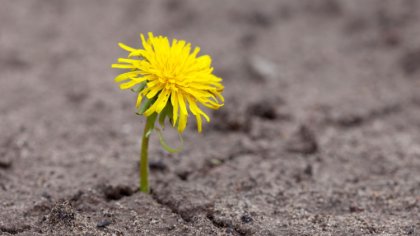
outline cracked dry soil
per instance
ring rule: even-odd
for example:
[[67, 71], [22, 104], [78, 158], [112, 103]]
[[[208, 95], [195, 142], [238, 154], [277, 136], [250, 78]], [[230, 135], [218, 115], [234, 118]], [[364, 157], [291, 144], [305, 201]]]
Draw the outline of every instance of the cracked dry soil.
[[[415, 0], [320, 0], [216, 1], [134, 0], [116, 1], [100, 0], [78, 1], [32, 0], [24, 1], [2, 0], [0, 11], [0, 235], [420, 235], [420, 26], [420, 2]], [[148, 31], [184, 39], [202, 47], [202, 52], [212, 55], [216, 74], [224, 78], [226, 103], [224, 109], [212, 113], [212, 122], [205, 126], [203, 135], [196, 134], [193, 123], [185, 133], [186, 149], [181, 154], [169, 155], [161, 151], [157, 139], [151, 140], [151, 195], [137, 193], [139, 141], [144, 120], [134, 115], [134, 94], [119, 91], [112, 79], [118, 72], [108, 67], [124, 52], [117, 47], [117, 41], [138, 46], [138, 33]], [[176, 134], [168, 132], [168, 142], [177, 142]]]

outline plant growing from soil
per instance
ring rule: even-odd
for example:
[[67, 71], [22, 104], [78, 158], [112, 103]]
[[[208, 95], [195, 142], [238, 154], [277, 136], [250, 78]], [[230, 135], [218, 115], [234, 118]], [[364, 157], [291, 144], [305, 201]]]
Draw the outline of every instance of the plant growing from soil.
[[[172, 153], [181, 151], [183, 147], [182, 134], [186, 127], [189, 114], [187, 108], [196, 117], [198, 133], [202, 131], [202, 116], [208, 123], [211, 119], [199, 106], [199, 104], [207, 108], [216, 110], [223, 106], [224, 99], [222, 95], [223, 90], [222, 79], [214, 75], [211, 65], [211, 57], [207, 55], [198, 56], [200, 49], [196, 46], [191, 53], [191, 44], [181, 40], [173, 39], [171, 44], [166, 36], [154, 36], [149, 32], [147, 41], [143, 34], [139, 34], [143, 48], [138, 49], [119, 43], [120, 47], [128, 52], [127, 58], [119, 58], [117, 64], [113, 64], [112, 68], [126, 69], [130, 70], [115, 77], [115, 82], [119, 83], [120, 89], [125, 90], [130, 89], [137, 94], [136, 106], [138, 115], [146, 116], [146, 120], [141, 143], [140, 168], [139, 179], [140, 191], [149, 193], [148, 172], [149, 174], [148, 153], [149, 138], [153, 131], [157, 131], [162, 148]], [[162, 134], [162, 130], [167, 119], [178, 132], [181, 142], [181, 146], [177, 148], [171, 148], [165, 141]], [[161, 127], [155, 126], [157, 119]]]

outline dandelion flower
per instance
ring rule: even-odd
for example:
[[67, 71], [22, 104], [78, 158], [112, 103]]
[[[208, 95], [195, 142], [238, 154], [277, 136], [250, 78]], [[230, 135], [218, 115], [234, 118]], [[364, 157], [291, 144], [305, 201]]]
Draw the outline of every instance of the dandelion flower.
[[155, 113], [159, 114], [168, 110], [172, 110], [171, 114], [166, 114], [171, 120], [174, 127], [177, 126], [178, 131], [182, 133], [186, 127], [189, 113], [188, 110], [194, 115], [197, 121], [197, 126], [198, 132], [202, 132], [202, 116], [208, 123], [210, 119], [206, 113], [200, 108], [199, 104], [210, 109], [217, 109], [223, 106], [224, 99], [221, 94], [224, 88], [221, 83], [222, 79], [214, 75], [211, 65], [211, 59], [209, 55], [198, 56], [200, 49], [197, 47], [191, 52], [191, 44], [181, 40], [173, 39], [171, 44], [167, 37], [159, 36], [155, 37], [149, 32], [147, 41], [142, 33], [140, 36], [143, 48], [141, 49], [132, 48], [122, 43], [118, 43], [120, 47], [129, 52], [128, 58], [118, 58], [118, 64], [113, 64], [112, 68], [128, 69], [131, 71], [118, 75], [115, 79], [116, 83], [120, 83], [120, 89], [130, 89], [136, 86], [140, 86], [142, 90], [138, 92], [136, 107], [140, 109], [142, 102], [147, 105], [146, 109], [143, 113], [147, 118]]
[[119, 83], [122, 90], [131, 89], [137, 93], [137, 100], [136, 105], [138, 113], [147, 117], [142, 140], [140, 163], [140, 191], [147, 193], [149, 192], [148, 174], [149, 170], [148, 159], [148, 150], [149, 136], [154, 129], [158, 131], [162, 147], [169, 152], [175, 152], [179, 150], [170, 148], [163, 139], [159, 129], [155, 128], [154, 123], [158, 117], [162, 128], [167, 117], [180, 134], [185, 130], [188, 119], [189, 111], [196, 117], [198, 133], [202, 131], [202, 117], [209, 123], [210, 119], [200, 106], [216, 110], [223, 106], [224, 99], [222, 95], [223, 90], [222, 79], [214, 75], [211, 65], [211, 59], [208, 55], [198, 56], [200, 49], [197, 47], [191, 50], [191, 44], [184, 41], [174, 39], [171, 44], [167, 37], [159, 36], [155, 37], [149, 32], [147, 41], [142, 33], [140, 36], [143, 48], [139, 49], [132, 48], [120, 42], [119, 46], [129, 52], [127, 58], [119, 58], [117, 64], [112, 64], [113, 68], [127, 69], [130, 70], [117, 76], [114, 81]]

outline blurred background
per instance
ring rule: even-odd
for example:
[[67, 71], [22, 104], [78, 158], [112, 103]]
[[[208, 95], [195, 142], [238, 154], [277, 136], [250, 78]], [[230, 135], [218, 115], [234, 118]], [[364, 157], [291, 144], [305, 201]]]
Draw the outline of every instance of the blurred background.
[[[31, 0], [21, 1], [1, 0], [0, 12], [0, 233], [10, 234], [27, 233], [75, 233], [106, 234], [191, 235], [201, 233], [208, 235], [292, 235], [315, 234], [321, 231], [336, 234], [376, 234], [415, 235], [420, 232], [418, 217], [420, 197], [420, 95], [420, 2], [415, 0], [269, 0], [265, 1], [131, 0], [118, 1], [98, 0], [81, 1]], [[143, 119], [135, 115], [135, 95], [119, 89], [112, 79], [120, 72], [109, 66], [127, 54], [116, 43], [122, 42], [133, 47], [140, 47], [139, 33], [147, 32], [185, 40], [201, 48], [201, 53], [212, 56], [215, 74], [224, 79], [226, 104], [222, 109], [211, 113], [212, 120], [201, 135], [196, 134], [192, 120], [186, 133], [185, 151], [175, 155], [164, 153], [155, 139], [151, 144], [152, 196], [136, 194], [138, 155]], [[177, 143], [177, 135], [169, 133], [169, 143]]]

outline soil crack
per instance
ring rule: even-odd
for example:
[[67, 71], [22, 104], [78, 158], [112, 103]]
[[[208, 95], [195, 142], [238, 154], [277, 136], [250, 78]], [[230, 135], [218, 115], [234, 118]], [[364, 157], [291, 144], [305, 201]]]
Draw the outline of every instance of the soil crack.
[[153, 192], [153, 190], [152, 189], [151, 196], [155, 201], [157, 203], [160, 205], [169, 209], [175, 214], [179, 216], [184, 222], [189, 223], [192, 221], [193, 215], [181, 210], [171, 201], [165, 201], [159, 197], [157, 193]]
[[348, 114], [345, 113], [337, 115], [333, 115], [327, 118], [327, 123], [337, 126], [341, 127], [346, 128], [361, 126], [365, 124], [374, 120], [388, 116], [392, 114], [398, 113], [402, 111], [402, 104], [393, 104], [389, 105], [383, 106], [382, 107], [370, 110], [366, 112], [356, 113], [352, 113]]
[[25, 232], [26, 231], [28, 231], [32, 228], [28, 225], [23, 225], [21, 226], [13, 225], [11, 226], [0, 226], [0, 232], [4, 233], [8, 233], [13, 235]]
[[212, 224], [218, 228], [223, 229], [224, 229], [227, 234], [238, 235], [244, 236], [247, 235], [249, 235], [239, 228], [230, 222], [225, 220], [217, 219], [210, 211], [206, 216], [207, 218]]

